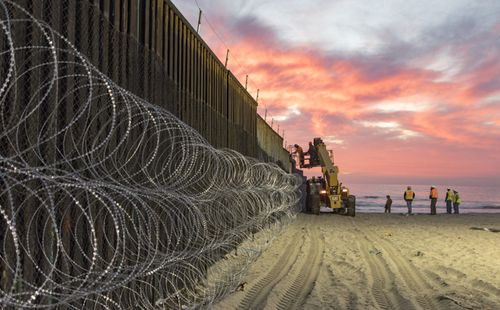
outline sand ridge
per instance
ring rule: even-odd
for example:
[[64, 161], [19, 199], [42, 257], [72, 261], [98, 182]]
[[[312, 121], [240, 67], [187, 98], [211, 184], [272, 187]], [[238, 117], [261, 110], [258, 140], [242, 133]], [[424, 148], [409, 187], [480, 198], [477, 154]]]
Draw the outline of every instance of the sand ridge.
[[214, 306], [214, 309], [493, 309], [500, 308], [500, 277], [496, 274], [500, 267], [500, 233], [470, 229], [476, 227], [500, 228], [500, 214], [428, 215], [405, 216], [400, 214], [359, 214], [354, 218], [329, 214], [313, 215], [301, 214], [276, 239], [273, 243], [252, 266], [245, 280], [247, 284], [244, 290], [235, 292]]

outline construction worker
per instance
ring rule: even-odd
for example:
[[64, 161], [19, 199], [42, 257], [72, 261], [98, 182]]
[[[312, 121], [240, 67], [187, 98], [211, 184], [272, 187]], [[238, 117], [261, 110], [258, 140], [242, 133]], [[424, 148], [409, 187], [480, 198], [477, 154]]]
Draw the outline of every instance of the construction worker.
[[408, 209], [408, 214], [412, 214], [412, 203], [415, 197], [415, 193], [412, 190], [411, 186], [407, 186], [407, 190], [404, 193], [404, 200], [406, 201]]
[[454, 190], [453, 193], [454, 193], [454, 197], [453, 204], [454, 214], [459, 214], [459, 206], [461, 202], [460, 196], [458, 192], [459, 191]]
[[452, 204], [454, 201], [454, 192], [449, 188], [448, 187], [446, 194], [445, 202], [446, 204], [447, 213], [450, 214], [452, 213]]
[[431, 185], [429, 198], [431, 201], [430, 207], [431, 211], [430, 215], [436, 215], [436, 207], [438, 196], [438, 191], [436, 187]]
[[299, 158], [299, 165], [301, 169], [304, 165], [304, 152], [302, 148], [297, 144], [294, 145], [295, 149], [295, 152], [292, 154], [297, 154]]
[[305, 155], [309, 155], [309, 165], [312, 166], [316, 163], [318, 162], [318, 157], [316, 148], [311, 141], [310, 143], [309, 141], [309, 146], [308, 150], [305, 154]]
[[384, 213], [391, 213], [392, 200], [390, 196], [391, 195], [388, 195], [386, 196], [387, 200], [385, 205], [385, 209]]

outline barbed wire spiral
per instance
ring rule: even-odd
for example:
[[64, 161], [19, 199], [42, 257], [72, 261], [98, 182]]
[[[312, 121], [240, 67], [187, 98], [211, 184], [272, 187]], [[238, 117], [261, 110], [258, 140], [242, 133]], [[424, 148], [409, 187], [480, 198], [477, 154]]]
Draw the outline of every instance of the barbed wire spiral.
[[[194, 130], [167, 111], [145, 101], [117, 85], [93, 66], [67, 39], [41, 20], [36, 19], [14, 1], [1, 0], [0, 8], [0, 204], [0, 306], [21, 308], [45, 308], [54, 307], [74, 309], [160, 308], [205, 307], [234, 289], [248, 265], [282, 221], [293, 216], [299, 196], [297, 191], [299, 180], [273, 164], [266, 164], [227, 149], [215, 149]], [[248, 238], [258, 231], [264, 231], [264, 238]]]

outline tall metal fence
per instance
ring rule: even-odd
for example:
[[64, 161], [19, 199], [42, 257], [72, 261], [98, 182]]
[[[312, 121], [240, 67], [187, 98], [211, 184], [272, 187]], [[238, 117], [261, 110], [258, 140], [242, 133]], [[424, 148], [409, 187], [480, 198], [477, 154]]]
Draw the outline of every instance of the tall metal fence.
[[[66, 37], [101, 71], [119, 85], [139, 96], [168, 110], [195, 129], [214, 146], [231, 148], [247, 156], [257, 157], [256, 124], [256, 112], [257, 104], [232, 73], [230, 73], [169, 0], [21, 0], [17, 2], [37, 18], [46, 22]], [[68, 65], [68, 72], [74, 70]]]
[[284, 170], [289, 173], [292, 173], [292, 169], [291, 156], [289, 152], [283, 147], [283, 138], [271, 128], [271, 127], [263, 118], [258, 115], [257, 118], [257, 129], [258, 153], [258, 158], [267, 162], [273, 162], [277, 164]]

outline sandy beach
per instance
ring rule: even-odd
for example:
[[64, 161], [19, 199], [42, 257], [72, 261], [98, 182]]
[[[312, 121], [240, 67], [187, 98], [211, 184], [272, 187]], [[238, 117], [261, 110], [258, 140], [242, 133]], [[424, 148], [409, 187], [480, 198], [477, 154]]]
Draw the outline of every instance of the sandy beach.
[[314, 215], [299, 214], [296, 220], [290, 224], [252, 266], [242, 283], [243, 290], [236, 291], [214, 306], [215, 309], [500, 309], [500, 233], [484, 230], [475, 230], [470, 228], [500, 228], [500, 214], [437, 215], [433, 216], [421, 214], [410, 216], [399, 214], [359, 214], [354, 218], [329, 214]]

